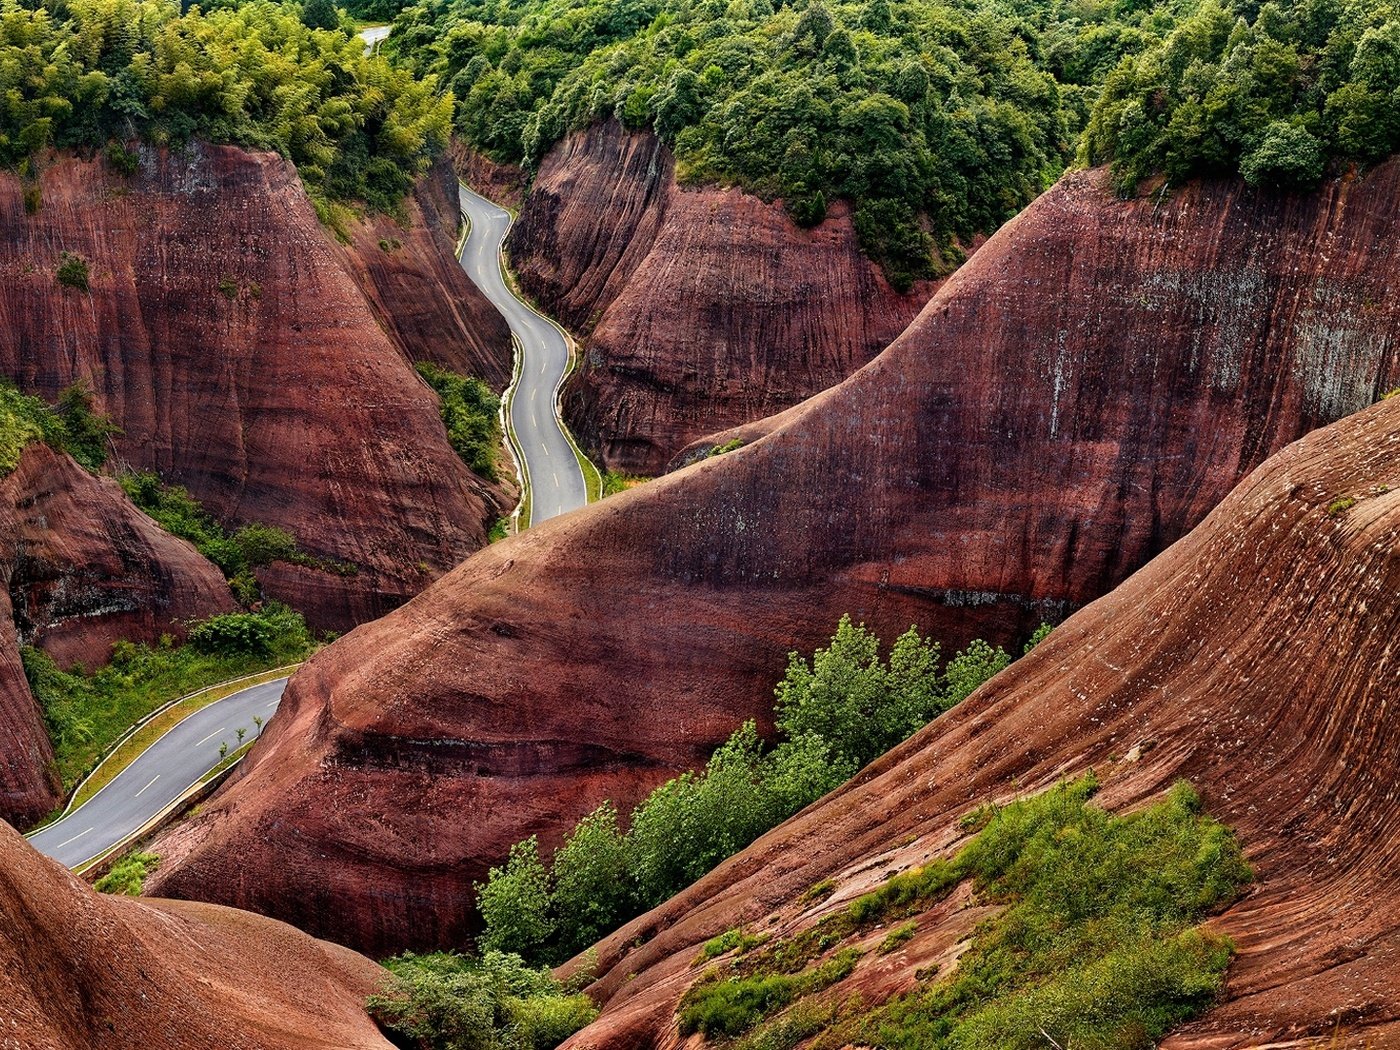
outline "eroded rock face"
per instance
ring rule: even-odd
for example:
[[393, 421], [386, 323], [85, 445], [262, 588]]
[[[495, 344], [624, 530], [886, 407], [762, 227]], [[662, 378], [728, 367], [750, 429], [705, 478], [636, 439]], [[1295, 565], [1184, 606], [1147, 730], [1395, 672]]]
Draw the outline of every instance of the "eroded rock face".
[[1233, 183], [1196, 183], [1164, 201], [1117, 202], [1098, 171], [1070, 175], [980, 249], [886, 352], [843, 384], [787, 412], [763, 438], [483, 550], [403, 609], [342, 639], [303, 668], [239, 779], [161, 851], [172, 859], [159, 878], [163, 892], [247, 905], [374, 951], [461, 942], [471, 931], [471, 884], [517, 840], [537, 832], [546, 850], [605, 797], [625, 810], [662, 777], [699, 763], [743, 718], [766, 714], [789, 649], [812, 651], [846, 611], [890, 638], [913, 622], [951, 647], [977, 636], [1018, 643], [1039, 622], [1105, 594], [1199, 522], [1251, 468], [1302, 434], [1365, 405], [1400, 382], [1400, 301], [1386, 291], [1400, 278], [1399, 163], [1305, 197], [1264, 197]]
[[657, 475], [676, 451], [702, 434], [768, 416], [840, 381], [874, 357], [913, 319], [934, 289], [930, 283], [898, 295], [859, 250], [847, 206], [838, 203], [826, 221], [812, 231], [796, 228], [782, 207], [734, 189], [682, 189], [674, 182], [674, 163], [668, 150], [651, 134], [629, 134], [614, 121], [568, 137], [543, 161], [508, 244], [523, 287], [585, 340], [582, 365], [567, 391], [566, 410], [582, 439], [612, 469]]
[[[271, 593], [304, 610], [315, 625], [342, 629], [391, 609], [483, 543], [504, 499], [469, 472], [447, 445], [434, 396], [412, 371], [407, 357], [424, 343], [446, 339], [439, 360], [496, 364], [495, 380], [508, 373], [509, 347], [501, 327], [474, 333], [475, 306], [405, 311], [393, 337], [378, 325], [372, 304], [398, 317], [398, 295], [450, 300], [464, 291], [452, 274], [447, 220], [411, 201], [399, 251], [383, 252], [376, 243], [382, 223], [355, 234], [360, 249], [384, 257], [352, 264], [319, 222], [290, 165], [274, 155], [193, 145], [186, 154], [143, 149], [138, 173], [126, 180], [101, 163], [57, 155], [42, 171], [43, 205], [26, 215], [18, 178], [0, 178], [0, 371], [26, 390], [52, 396], [72, 381], [85, 379], [124, 432], [116, 447], [121, 460], [186, 486], [230, 525], [256, 520], [288, 528], [315, 555], [359, 566], [353, 576], [281, 568], [263, 576]], [[54, 276], [63, 251], [81, 255], [90, 264], [90, 293], [60, 286]]]
[[5, 583], [0, 617], [0, 817], [23, 828], [48, 812], [59, 802], [50, 743], [20, 663], [19, 646], [33, 644], [47, 651], [63, 668], [79, 662], [91, 669], [106, 662], [116, 639], [155, 642], [163, 633], [181, 637], [187, 621], [233, 610], [235, 603], [220, 571], [184, 541], [167, 534], [129, 502], [115, 481], [92, 476], [66, 455], [37, 444], [25, 450], [16, 469], [0, 481], [0, 578]]
[[52, 860], [41, 857], [12, 830], [0, 824], [0, 1029], [14, 1046], [32, 1050], [234, 1050], [387, 1050], [390, 1046], [364, 1011], [364, 996], [377, 989], [384, 972], [368, 960], [338, 946], [317, 941], [281, 923], [229, 909], [185, 902], [137, 900], [99, 895]]
[[[1270, 1045], [1310, 1045], [1339, 1033], [1349, 1045], [1390, 1046], [1400, 1037], [1400, 885], [1394, 875], [1400, 832], [1392, 789], [1400, 772], [1395, 704], [1400, 663], [1394, 641], [1400, 613], [1400, 405], [1394, 399], [1309, 436], [1266, 462], [1194, 531], [1113, 592], [1069, 618], [1040, 647], [853, 781], [770, 833], [685, 892], [607, 938], [598, 946], [601, 979], [592, 990], [605, 1004], [600, 1020], [564, 1045], [574, 1050], [681, 1046], [674, 1023], [677, 1000], [702, 971], [691, 965], [703, 941], [737, 925], [781, 936], [807, 928], [898, 871], [953, 852], [965, 838], [959, 817], [988, 800], [1007, 801], [1093, 769], [1104, 784], [1097, 803], [1118, 810], [1147, 801], [1182, 777], [1198, 789], [1209, 812], [1235, 827], [1256, 873], [1256, 886], [1214, 922], [1239, 949], [1220, 1005], [1161, 1044], [1177, 1050]], [[942, 921], [935, 907], [905, 949], [866, 960], [827, 994], [836, 1002], [860, 992], [869, 1007], [920, 984], [915, 974], [976, 924]], [[837, 889], [825, 904], [814, 905], [803, 891], [830, 878]], [[1340, 495], [1357, 501], [1341, 512], [1332, 507]]]

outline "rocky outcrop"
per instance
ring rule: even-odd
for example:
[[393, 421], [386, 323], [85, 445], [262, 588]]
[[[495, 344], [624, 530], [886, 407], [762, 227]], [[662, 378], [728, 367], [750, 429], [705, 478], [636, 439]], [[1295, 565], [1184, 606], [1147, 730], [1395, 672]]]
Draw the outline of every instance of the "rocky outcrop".
[[[395, 296], [461, 293], [461, 283], [430, 267], [448, 232], [418, 203], [396, 253], [353, 266], [319, 221], [291, 166], [275, 155], [193, 145], [184, 153], [143, 148], [138, 172], [126, 179], [97, 161], [56, 155], [38, 175], [44, 202], [35, 214], [26, 214], [20, 180], [0, 177], [0, 373], [48, 397], [75, 380], [84, 379], [125, 433], [116, 443], [120, 460], [185, 485], [227, 524], [256, 520], [289, 528], [309, 553], [359, 566], [353, 576], [281, 568], [263, 577], [271, 593], [306, 611], [315, 625], [342, 629], [391, 609], [481, 544], [504, 499], [469, 472], [448, 446], [433, 394], [409, 368], [410, 344], [458, 332], [444, 359], [508, 362], [509, 347], [467, 330], [475, 311], [456, 306], [403, 321], [400, 343], [378, 325], [371, 302], [397, 316]], [[90, 292], [62, 287], [54, 277], [63, 251], [83, 257], [90, 266]], [[391, 280], [389, 258], [416, 272]]]
[[455, 247], [460, 216], [456, 176], [446, 158], [441, 160], [421, 179], [403, 205], [403, 216], [371, 215], [349, 226], [350, 242], [343, 254], [349, 269], [365, 293], [379, 323], [412, 361], [428, 360], [455, 371], [481, 378], [499, 392], [509, 383], [511, 374], [510, 331], [503, 317], [479, 291], [455, 259]]
[[185, 541], [169, 535], [129, 502], [115, 481], [91, 476], [68, 456], [34, 444], [25, 451], [16, 470], [0, 482], [0, 572], [5, 579], [20, 643], [44, 648], [62, 668], [77, 663], [92, 668], [107, 662], [114, 640], [154, 642], [164, 634], [182, 637], [186, 622], [236, 608], [222, 573]]
[[[1176, 1050], [1253, 1046], [1365, 1045], [1392, 1046], [1400, 1035], [1400, 890], [1394, 875], [1400, 822], [1392, 797], [1400, 756], [1391, 744], [1400, 726], [1394, 703], [1400, 663], [1393, 641], [1400, 617], [1400, 402], [1397, 398], [1310, 436], [1269, 460], [1195, 530], [1115, 591], [1069, 618], [1040, 647], [853, 781], [763, 838], [674, 899], [607, 938], [598, 948], [602, 1017], [565, 1046], [575, 1048], [679, 1047], [674, 1005], [701, 971], [691, 966], [702, 941], [740, 924], [781, 938], [804, 929], [896, 872], [956, 849], [966, 836], [959, 817], [988, 800], [1007, 801], [1093, 769], [1104, 784], [1097, 802], [1112, 809], [1133, 808], [1183, 777], [1200, 791], [1208, 811], [1236, 828], [1256, 873], [1256, 887], [1213, 923], [1233, 939], [1239, 951], [1220, 1005], [1163, 1044]], [[825, 995], [842, 1002], [859, 989], [868, 1008], [921, 982], [916, 972], [938, 948], [915, 940], [907, 950], [873, 959]], [[826, 904], [814, 906], [805, 890], [828, 879], [837, 887]]]
[[50, 743], [21, 665], [19, 646], [33, 644], [47, 651], [63, 668], [79, 663], [91, 668], [106, 663], [115, 640], [154, 642], [164, 634], [182, 637], [186, 621], [232, 610], [235, 604], [221, 572], [186, 542], [164, 532], [128, 501], [115, 481], [91, 476], [68, 456], [37, 443], [25, 449], [15, 470], [0, 481], [0, 646], [0, 819], [24, 827], [48, 813], [59, 802]]
[[209, 905], [101, 896], [54, 862], [40, 856], [14, 832], [0, 824], [0, 1030], [12, 1046], [42, 1050], [270, 1050], [390, 1050], [364, 1009], [365, 996], [376, 989], [385, 972], [367, 959], [264, 918]]
[[454, 138], [449, 147], [452, 166], [457, 177], [483, 195], [500, 205], [517, 211], [523, 206], [528, 187], [528, 180], [522, 169], [515, 165], [496, 162], [469, 147], [465, 142]]
[[881, 351], [916, 315], [935, 287], [927, 283], [901, 296], [859, 250], [848, 207], [837, 203], [824, 223], [808, 231], [795, 226], [782, 206], [733, 189], [678, 187], [670, 153], [652, 134], [629, 134], [613, 121], [567, 137], [542, 163], [507, 245], [523, 288], [584, 339], [581, 367], [567, 389], [566, 412], [579, 437], [613, 470], [658, 474], [676, 451], [700, 435], [770, 415], [842, 380]]
[[793, 410], [763, 438], [487, 548], [397, 612], [342, 639], [305, 666], [243, 772], [165, 851], [173, 860], [160, 877], [165, 892], [245, 904], [370, 949], [458, 943], [471, 931], [471, 886], [513, 841], [535, 832], [548, 850], [573, 821], [607, 797], [625, 809], [660, 778], [699, 761], [744, 718], [767, 711], [789, 649], [812, 650], [847, 611], [889, 637], [913, 623], [954, 647], [979, 634], [1003, 642], [1107, 592], [1198, 523], [1255, 465], [1304, 433], [1364, 406], [1400, 382], [1400, 299], [1389, 292], [1400, 279], [1399, 162], [1358, 179], [1334, 182], [1312, 196], [1263, 196], [1233, 182], [1196, 183], [1161, 201], [1118, 202], [1099, 171], [1070, 175], [982, 247], [885, 353], [846, 382]]

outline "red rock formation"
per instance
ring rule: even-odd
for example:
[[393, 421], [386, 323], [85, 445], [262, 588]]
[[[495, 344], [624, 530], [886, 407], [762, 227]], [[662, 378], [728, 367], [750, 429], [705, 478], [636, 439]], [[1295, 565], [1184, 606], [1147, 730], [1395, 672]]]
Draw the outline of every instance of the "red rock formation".
[[[405, 362], [406, 353], [380, 327], [345, 258], [319, 222], [290, 165], [274, 155], [196, 146], [182, 154], [144, 149], [139, 172], [128, 181], [101, 164], [59, 155], [42, 171], [43, 206], [27, 216], [18, 178], [0, 177], [0, 373], [48, 396], [79, 377], [90, 381], [100, 404], [126, 431], [117, 446], [121, 459], [183, 484], [230, 524], [255, 520], [290, 528], [309, 552], [360, 566], [357, 576], [279, 569], [264, 576], [272, 593], [305, 610], [315, 624], [342, 628], [390, 609], [483, 543], [500, 500], [450, 451], [433, 396]], [[61, 288], [53, 277], [62, 250], [81, 254], [91, 265], [91, 293]], [[397, 311], [387, 298], [399, 287], [461, 289], [436, 272], [397, 283], [370, 272], [371, 297]], [[461, 356], [485, 354], [463, 332], [471, 311], [414, 322], [418, 335], [458, 331]], [[432, 237], [446, 232], [430, 224], [402, 232], [404, 265], [431, 258]]]
[[0, 570], [13, 603], [20, 643], [41, 646], [64, 668], [78, 662], [92, 668], [106, 662], [114, 640], [155, 641], [164, 633], [182, 637], [185, 622], [236, 608], [222, 573], [187, 542], [169, 535], [130, 503], [115, 481], [91, 476], [71, 458], [35, 444], [25, 451], [16, 470], [0, 482]]
[[457, 176], [464, 182], [489, 199], [503, 206], [519, 210], [523, 206], [527, 190], [527, 179], [524, 172], [515, 165], [498, 163], [469, 147], [462, 141], [454, 138], [449, 148], [452, 166]]
[[[1400, 1038], [1400, 813], [1392, 801], [1400, 764], [1397, 748], [1400, 599], [1400, 400], [1391, 400], [1301, 440], [1267, 462], [1189, 535], [1116, 590], [1070, 618], [1036, 650], [905, 744], [666, 904], [610, 936], [599, 947], [603, 1016], [566, 1048], [680, 1047], [673, 1023], [676, 1000], [701, 973], [691, 965], [703, 940], [742, 923], [780, 937], [805, 928], [898, 871], [954, 850], [965, 835], [958, 818], [987, 799], [1008, 800], [1093, 768], [1105, 784], [1097, 802], [1115, 810], [1135, 806], [1184, 777], [1201, 791], [1207, 810], [1236, 828], [1258, 878], [1252, 890], [1216, 921], [1239, 947], [1221, 1004], [1162, 1044], [1177, 1050], [1255, 1046], [1343, 1045], [1394, 1046]], [[908, 951], [869, 960], [828, 994], [840, 1002], [859, 990], [869, 1006], [920, 983], [914, 971], [976, 923], [973, 918], [923, 931]], [[827, 903], [814, 907], [802, 892], [828, 878], [838, 887]], [[1344, 495], [1357, 501], [1345, 511], [1331, 505]]]
[[413, 361], [430, 360], [447, 368], [484, 379], [496, 390], [503, 390], [511, 376], [510, 331], [503, 317], [478, 290], [457, 262], [454, 254], [460, 215], [456, 177], [449, 163], [443, 158], [419, 181], [405, 203], [401, 221], [385, 215], [372, 215], [349, 227], [351, 242], [342, 254], [368, 299], [378, 321]]
[[30, 847], [10, 829], [0, 826], [0, 1040], [27, 1050], [317, 1050], [387, 1050], [390, 1046], [364, 1011], [364, 997], [377, 988], [384, 972], [368, 960], [345, 949], [313, 939], [278, 922], [216, 906], [102, 896]]
[[130, 504], [115, 481], [91, 476], [69, 457], [38, 444], [26, 448], [16, 469], [0, 482], [0, 699], [0, 818], [25, 827], [53, 809], [59, 800], [49, 740], [20, 663], [19, 646], [31, 644], [44, 648], [63, 667], [79, 662], [91, 667], [106, 662], [114, 640], [155, 641], [163, 634], [183, 635], [184, 622], [235, 608], [222, 574], [189, 544], [166, 533]]
[[676, 451], [700, 435], [770, 415], [840, 381], [876, 355], [913, 319], [936, 285], [924, 284], [905, 296], [893, 291], [876, 266], [860, 254], [847, 206], [836, 204], [826, 222], [811, 231], [796, 228], [780, 203], [768, 203], [735, 189], [682, 189], [674, 182], [674, 164], [668, 150], [651, 134], [628, 134], [614, 121], [568, 137], [545, 158], [508, 244], [522, 286], [575, 331], [586, 334], [582, 366], [568, 389], [566, 409], [580, 436], [612, 469], [658, 474]]
[[952, 646], [979, 634], [1001, 641], [1025, 636], [1039, 619], [1104, 594], [1193, 526], [1251, 469], [1278, 448], [1400, 383], [1400, 301], [1386, 291], [1400, 278], [1400, 163], [1388, 163], [1361, 180], [1330, 183], [1314, 196], [1267, 197], [1233, 183], [1197, 183], [1165, 201], [1117, 202], [1095, 172], [1072, 174], [989, 241], [942, 289], [907, 333], [852, 379], [793, 410], [764, 438], [485, 549], [399, 612], [350, 634], [307, 665], [241, 776], [163, 851], [175, 859], [159, 878], [165, 892], [245, 904], [373, 950], [458, 942], [471, 931], [471, 883], [516, 840], [537, 831], [549, 849], [568, 824], [608, 796], [625, 809], [663, 775], [698, 762], [744, 718], [767, 711], [789, 648], [811, 651], [847, 611], [889, 637], [914, 622]]

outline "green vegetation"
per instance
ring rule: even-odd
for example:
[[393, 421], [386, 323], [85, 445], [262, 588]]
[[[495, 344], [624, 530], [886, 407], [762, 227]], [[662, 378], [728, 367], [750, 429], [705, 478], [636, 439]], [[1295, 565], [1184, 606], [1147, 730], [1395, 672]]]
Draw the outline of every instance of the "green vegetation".
[[[1234, 947], [1198, 923], [1236, 897], [1252, 876], [1232, 832], [1201, 812], [1198, 796], [1179, 782], [1163, 800], [1140, 812], [1115, 817], [1088, 803], [1098, 786], [1092, 773], [1033, 797], [977, 814], [981, 829], [951, 860], [939, 860], [899, 876], [794, 937], [766, 944], [699, 981], [681, 1001], [682, 1030], [746, 1037], [740, 1047], [790, 1047], [815, 1035], [818, 1049], [863, 1044], [888, 1050], [1034, 1050], [1049, 1045], [1131, 1049], [1154, 1045], [1165, 1030], [1205, 1009], [1218, 991]], [[978, 926], [974, 940], [952, 974], [874, 1008], [803, 1003], [757, 1028], [787, 1004], [830, 984], [830, 968], [847, 969], [855, 947], [842, 944], [886, 923], [924, 912], [968, 880], [980, 899], [1001, 909]], [[879, 951], [913, 934], [908, 922], [885, 937]]]
[[261, 589], [251, 570], [277, 562], [284, 562], [344, 576], [354, 575], [358, 570], [354, 565], [314, 556], [301, 550], [294, 535], [284, 529], [259, 523], [250, 523], [229, 534], [184, 487], [165, 485], [157, 473], [146, 471], [125, 474], [118, 480], [133, 503], [170, 533], [187, 540], [224, 572], [236, 597], [247, 607], [261, 600]]
[[139, 896], [142, 892], [145, 879], [157, 866], [160, 858], [155, 854], [142, 852], [129, 854], [114, 865], [106, 875], [96, 881], [95, 889], [103, 893], [132, 896]]
[[704, 769], [683, 774], [658, 787], [632, 814], [628, 832], [621, 832], [617, 809], [608, 801], [578, 824], [546, 867], [534, 837], [514, 846], [504, 866], [491, 869], [487, 882], [476, 889], [485, 929], [478, 943], [483, 949], [516, 952], [528, 960], [557, 963], [570, 957], [608, 931], [680, 891], [771, 828], [847, 780], [855, 771], [964, 697], [1010, 661], [1004, 652], [977, 641], [940, 667], [940, 647], [911, 629], [898, 639], [885, 662], [874, 634], [843, 616], [829, 648], [818, 651], [810, 663], [794, 652], [784, 679], [777, 687], [776, 724], [784, 739], [767, 749], [753, 722], [745, 723], [715, 752]]
[[652, 479], [644, 476], [612, 471], [608, 471], [601, 474], [601, 494], [600, 498], [620, 493], [631, 489]]
[[750, 934], [739, 928], [732, 928], [723, 934], [711, 939], [704, 944], [696, 961], [703, 962], [733, 951], [742, 954], [765, 942], [767, 936]]
[[457, 99], [456, 131], [494, 159], [535, 165], [561, 136], [596, 119], [615, 117], [631, 128], [650, 127], [675, 151], [679, 179], [742, 185], [766, 198], [781, 198], [797, 223], [815, 226], [838, 198], [853, 201], [860, 242], [900, 287], [960, 262], [959, 242], [996, 228], [1043, 189], [1069, 162], [1095, 88], [1123, 56], [1145, 48], [1171, 28], [1176, 4], [1007, 0], [907, 0], [896, 8], [887, 0], [735, 0], [426, 0], [400, 14], [387, 47], [405, 61], [450, 83]]
[[79, 255], [63, 251], [60, 256], [60, 261], [56, 271], [56, 278], [59, 284], [86, 293], [89, 289], [89, 268], [87, 262]]
[[[55, 750], [57, 766], [65, 791], [70, 790], [108, 747], [136, 722], [168, 701], [202, 687], [261, 670], [296, 662], [310, 653], [315, 644], [300, 615], [272, 602], [261, 612], [218, 617], [191, 626], [191, 643], [177, 646], [169, 637], [153, 647], [120, 641], [114, 645], [112, 663], [89, 675], [80, 669], [62, 670], [43, 651], [27, 646], [21, 653], [28, 682], [40, 705]], [[235, 618], [245, 622], [236, 627], [226, 623]]]
[[1349, 496], [1344, 496], [1334, 500], [1329, 506], [1327, 510], [1328, 515], [1332, 517], [1338, 517], [1355, 505], [1357, 501], [1355, 497]]
[[106, 418], [94, 412], [91, 392], [83, 382], [76, 383], [64, 390], [55, 406], [50, 406], [40, 399], [22, 394], [9, 382], [0, 379], [0, 478], [15, 469], [25, 448], [32, 442], [42, 442], [57, 450], [67, 452], [88, 470], [97, 470], [106, 460], [109, 436], [120, 431]]
[[294, 3], [253, 2], [188, 9], [160, 0], [0, 0], [0, 163], [30, 171], [36, 158], [48, 145], [93, 150], [138, 138], [177, 146], [196, 138], [275, 150], [291, 158], [314, 197], [364, 201], [373, 209], [394, 210], [413, 180], [444, 146], [450, 129], [451, 101], [432, 79], [421, 80], [363, 52], [363, 46], [331, 14], [316, 21], [332, 28], [314, 28], [302, 22], [303, 9]]
[[722, 444], [718, 444], [712, 447], [706, 454], [706, 458], [713, 458], [736, 450], [744, 446], [744, 440], [739, 438], [734, 438]]
[[452, 448], [474, 473], [489, 480], [497, 479], [497, 461], [503, 438], [500, 423], [500, 400], [483, 381], [474, 377], [459, 375], [429, 362], [419, 362], [415, 367], [420, 376], [435, 390], [440, 400], [440, 411]]
[[367, 1004], [371, 1014], [388, 1032], [413, 1042], [396, 1045], [411, 1045], [426, 1050], [551, 1050], [591, 1021], [598, 1012], [588, 997], [554, 979], [547, 969], [531, 969], [517, 956], [488, 951], [479, 961], [449, 952], [424, 955], [405, 954], [384, 963], [392, 975], [384, 990], [370, 997]]
[[1400, 149], [1400, 17], [1392, 0], [1300, 0], [1284, 3], [1249, 0], [1206, 0], [1164, 41], [1117, 69], [1107, 80], [1084, 141], [1083, 157], [1091, 162], [1111, 161], [1120, 192], [1131, 193], [1143, 177], [1163, 172], [1172, 183], [1200, 173], [1236, 174], [1255, 186], [1284, 189], [1315, 186], [1333, 158], [1371, 164]]

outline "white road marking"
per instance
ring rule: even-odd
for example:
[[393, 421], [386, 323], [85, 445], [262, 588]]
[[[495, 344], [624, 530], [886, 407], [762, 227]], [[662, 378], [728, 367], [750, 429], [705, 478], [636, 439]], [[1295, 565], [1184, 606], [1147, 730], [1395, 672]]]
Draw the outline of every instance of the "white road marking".
[[227, 732], [226, 727], [223, 727], [210, 734], [201, 740], [197, 742], [196, 747], [200, 746], [210, 740], [222, 733]]
[[552, 475], [554, 483], [555, 483], [556, 487], [559, 485], [559, 480], [556, 472], [552, 471]]
[[57, 845], [54, 849], [60, 849], [94, 830], [93, 826], [88, 828], [88, 829]]
[[280, 702], [280, 697], [268, 703], [265, 707], [273, 707], [277, 706]]
[[137, 791], [133, 797], [138, 797], [159, 779], [160, 774], [156, 774], [147, 785], [146, 785], [141, 789]]

